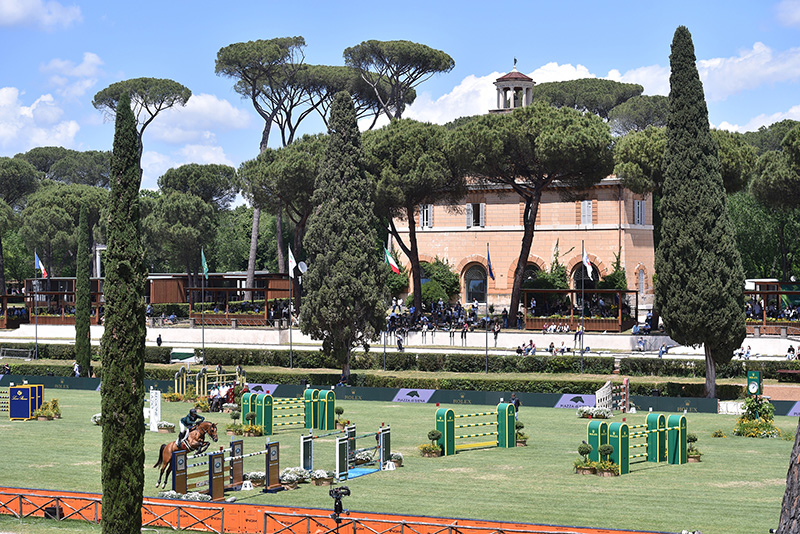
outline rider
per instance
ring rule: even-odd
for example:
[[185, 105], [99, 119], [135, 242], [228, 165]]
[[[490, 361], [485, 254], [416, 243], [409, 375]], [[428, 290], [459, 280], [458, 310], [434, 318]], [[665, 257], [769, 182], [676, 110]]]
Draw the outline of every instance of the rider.
[[178, 448], [180, 448], [184, 439], [186, 438], [188, 434], [197, 424], [201, 423], [206, 419], [198, 414], [195, 408], [191, 408], [187, 416], [181, 418], [179, 422], [180, 430], [177, 441]]

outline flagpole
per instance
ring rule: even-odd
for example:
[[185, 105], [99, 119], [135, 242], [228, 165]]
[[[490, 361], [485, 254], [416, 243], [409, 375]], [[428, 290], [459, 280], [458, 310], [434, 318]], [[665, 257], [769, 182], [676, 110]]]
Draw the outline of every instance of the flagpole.
[[290, 297], [288, 310], [289, 312], [289, 328], [290, 350], [290, 369], [293, 368], [293, 354], [292, 331], [292, 314], [293, 292], [293, 278], [290, 272]]
[[201, 277], [201, 320], [202, 322], [201, 327], [202, 365], [205, 369], [205, 358], [204, 335], [204, 328], [205, 324], [204, 313], [205, 308], [204, 287], [205, 275]]
[[[585, 276], [582, 272], [581, 281], [581, 331], [579, 335], [580, 341], [581, 367], [581, 374], [583, 373], [584, 365], [584, 343], [583, 338], [585, 330], [585, 323], [584, 319], [585, 313]], [[584, 240], [582, 240], [582, 245], [581, 260], [582, 270], [586, 268], [583, 262], [585, 255]]]
[[[38, 283], [39, 277], [35, 270], [36, 277], [34, 283], [34, 300], [33, 304], [35, 319], [35, 359], [38, 359], [38, 323], [37, 302], [38, 298], [37, 294], [38, 290]], [[35, 248], [35, 257], [38, 258], [38, 255]]]

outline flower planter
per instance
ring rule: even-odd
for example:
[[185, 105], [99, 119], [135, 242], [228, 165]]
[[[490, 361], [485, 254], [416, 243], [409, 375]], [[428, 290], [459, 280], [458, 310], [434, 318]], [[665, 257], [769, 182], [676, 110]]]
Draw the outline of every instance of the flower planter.
[[616, 472], [612, 470], [597, 470], [595, 475], [602, 477], [611, 477], [618, 476]]
[[584, 475], [595, 474], [596, 472], [596, 468], [592, 467], [576, 467], [575, 470], [576, 470], [576, 474]]
[[235, 435], [235, 432], [231, 430], [227, 430], [226, 433], [227, 435], [231, 436]]
[[422, 451], [421, 454], [424, 457], [431, 458], [440, 457], [441, 455], [441, 451], [429, 452]]
[[39, 421], [46, 421], [51, 420], [47, 417], [43, 416], [38, 416], [37, 419]]
[[526, 447], [527, 445], [527, 440], [516, 440], [516, 446], [519, 447]]
[[360, 459], [356, 458], [354, 461], [355, 465], [363, 465], [371, 462], [373, 460]]
[[337, 422], [335, 424], [335, 430], [343, 430], [346, 428], [346, 424]]
[[701, 461], [701, 457], [699, 456], [688, 456], [687, 459], [688, 463], [700, 463]]
[[158, 433], [173, 433], [175, 432], [174, 428], [158, 428]]
[[402, 467], [403, 463], [402, 461], [396, 460], [391, 460], [393, 464], [394, 464], [396, 468]]
[[286, 490], [294, 490], [298, 488], [298, 484], [297, 482], [294, 482], [290, 483], [281, 483], [283, 489]]
[[243, 437], [256, 437], [255, 433], [249, 432], [244, 432], [243, 435]]
[[328, 486], [332, 485], [333, 481], [333, 477], [329, 477], [331, 478], [322, 478], [312, 479], [313, 484], [316, 486]]

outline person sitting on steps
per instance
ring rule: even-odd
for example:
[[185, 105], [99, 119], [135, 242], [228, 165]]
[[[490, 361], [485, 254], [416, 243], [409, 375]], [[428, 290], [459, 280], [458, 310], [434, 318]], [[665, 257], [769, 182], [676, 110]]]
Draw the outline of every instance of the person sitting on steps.
[[176, 442], [178, 449], [181, 449], [183, 441], [184, 441], [190, 431], [197, 425], [205, 420], [203, 416], [198, 415], [195, 408], [190, 408], [188, 415], [180, 419], [179, 423], [180, 427], [180, 431]]

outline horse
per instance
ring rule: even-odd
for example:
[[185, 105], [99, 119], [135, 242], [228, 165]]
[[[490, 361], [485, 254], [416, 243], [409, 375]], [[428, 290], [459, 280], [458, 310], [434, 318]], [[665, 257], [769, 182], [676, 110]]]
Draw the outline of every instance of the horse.
[[212, 438], [214, 442], [218, 442], [217, 429], [217, 424], [206, 421], [204, 421], [194, 427], [183, 441], [179, 449], [175, 441], [171, 441], [161, 445], [158, 460], [153, 468], [161, 467], [161, 469], [156, 487], [165, 487], [172, 470], [172, 453], [179, 450], [193, 451], [198, 454], [204, 453], [211, 443], [205, 441], [205, 436], [208, 435]]

